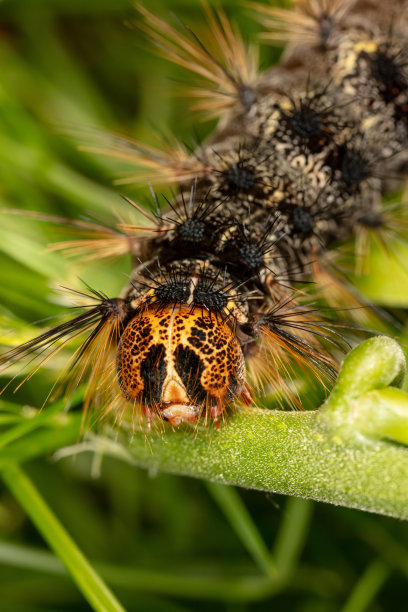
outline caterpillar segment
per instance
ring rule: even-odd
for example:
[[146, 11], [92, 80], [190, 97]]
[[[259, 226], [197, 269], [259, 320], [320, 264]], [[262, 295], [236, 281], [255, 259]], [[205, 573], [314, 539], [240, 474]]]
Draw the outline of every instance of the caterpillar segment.
[[300, 373], [328, 384], [336, 372], [335, 354], [348, 347], [343, 338], [345, 323], [325, 318], [321, 304], [344, 310], [362, 326], [377, 324], [378, 317], [352, 287], [336, 262], [336, 245], [354, 236], [360, 256], [368, 247], [368, 234], [402, 233], [404, 215], [380, 204], [383, 195], [406, 175], [408, 91], [407, 54], [408, 14], [403, 2], [392, 0], [390, 15], [385, 15], [380, 0], [298, 0], [290, 11], [256, 3], [252, 5], [267, 29], [264, 39], [286, 41], [287, 47], [278, 65], [262, 73], [257, 67], [254, 47], [246, 47], [235, 26], [231, 25], [223, 12], [204, 7], [212, 35], [176, 29], [140, 6], [144, 29], [165, 57], [196, 74], [201, 80], [193, 95], [200, 109], [220, 120], [213, 134], [191, 152], [177, 144], [158, 150], [118, 135], [87, 149], [121, 159], [132, 166], [132, 173], [120, 182], [139, 182], [141, 176], [156, 183], [178, 185], [178, 193], [155, 213], [143, 212], [137, 203], [129, 202], [144, 218], [142, 224], [119, 218], [114, 228], [74, 224], [75, 238], [52, 248], [94, 259], [130, 253], [133, 261], [130, 281], [118, 299], [92, 294], [98, 303], [71, 320], [4, 354], [0, 362], [2, 369], [28, 358], [37, 368], [68, 343], [85, 336], [74, 357], [76, 371], [71, 388], [88, 374], [87, 407], [104, 405], [103, 413], [120, 421], [129, 411], [134, 422], [143, 418], [150, 429], [156, 422], [167, 421], [174, 427], [201, 422], [218, 424], [237, 406], [250, 404], [262, 388], [300, 405], [291, 381]]

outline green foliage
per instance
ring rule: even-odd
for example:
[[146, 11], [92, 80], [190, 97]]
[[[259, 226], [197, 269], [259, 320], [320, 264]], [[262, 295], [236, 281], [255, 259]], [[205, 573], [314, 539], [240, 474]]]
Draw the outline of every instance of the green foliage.
[[[259, 610], [263, 609], [317, 611], [405, 610], [408, 526], [392, 520], [294, 498], [285, 500], [276, 493], [288, 493], [407, 517], [406, 397], [400, 389], [404, 361], [396, 344], [383, 338], [363, 344], [348, 358], [336, 388], [321, 412], [291, 413], [250, 411], [235, 415], [218, 433], [210, 429], [193, 434], [173, 433], [129, 436], [91, 435], [82, 442], [81, 391], [72, 399], [69, 413], [60, 399], [39, 410], [67, 358], [62, 354], [13, 395], [11, 386], [4, 392], [0, 408], [0, 464], [5, 486], [0, 495], [0, 598], [2, 611], [85, 610], [159, 610]], [[186, 101], [176, 93], [185, 74], [155, 58], [139, 34], [123, 24], [134, 19], [133, 7], [125, 0], [4, 0], [0, 5], [1, 30], [0, 43], [0, 205], [6, 209], [33, 210], [76, 218], [93, 213], [108, 219], [124, 205], [111, 186], [120, 166], [77, 150], [75, 139], [64, 134], [97, 129], [115, 130], [154, 144], [157, 132], [170, 128], [189, 144], [193, 130]], [[55, 228], [10, 212], [2, 214], [0, 228], [0, 329], [4, 346], [22, 343], [44, 326], [33, 321], [63, 313], [65, 300], [53, 290], [59, 285], [81, 288], [80, 278], [112, 296], [120, 292], [130, 268], [127, 259], [107, 265], [65, 261], [59, 254], [47, 252], [46, 245], [60, 236]], [[371, 265], [380, 271], [376, 282], [364, 288], [369, 296], [386, 305], [406, 305], [406, 287], [398, 265], [391, 274], [376, 251]], [[170, 3], [149, 1], [150, 10], [166, 17], [170, 9], [199, 31], [201, 19], [196, 1], [178, 0]], [[233, 489], [220, 484], [166, 475], [167, 471], [274, 491], [270, 493]], [[241, 24], [249, 34], [257, 29], [242, 11]], [[276, 52], [264, 49], [261, 64], [268, 65]], [[194, 128], [202, 138], [212, 127], [196, 123]], [[134, 199], [146, 200], [145, 190], [128, 190]], [[224, 5], [235, 12], [232, 0]]]

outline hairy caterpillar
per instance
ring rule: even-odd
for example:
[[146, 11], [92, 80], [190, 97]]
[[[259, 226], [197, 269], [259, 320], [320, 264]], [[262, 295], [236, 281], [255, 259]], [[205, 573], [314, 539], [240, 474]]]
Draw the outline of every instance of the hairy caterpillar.
[[255, 47], [247, 47], [221, 11], [214, 13], [204, 4], [212, 36], [208, 42], [192, 32], [176, 30], [142, 7], [143, 28], [167, 57], [203, 77], [208, 83], [193, 91], [198, 109], [220, 120], [212, 138], [191, 153], [178, 146], [159, 151], [119, 137], [94, 149], [144, 167], [144, 178], [182, 186], [164, 212], [144, 213], [148, 223], [141, 227], [119, 222], [113, 229], [83, 220], [72, 224], [83, 239], [67, 241], [55, 247], [100, 259], [130, 251], [134, 263], [131, 278], [121, 297], [112, 299], [93, 290], [87, 297], [92, 300], [78, 316], [7, 352], [2, 358], [3, 369], [26, 358], [37, 367], [74, 338], [84, 335], [84, 342], [74, 355], [72, 385], [88, 374], [87, 407], [103, 405], [106, 412], [119, 417], [130, 409], [135, 419], [145, 417], [149, 426], [157, 416], [175, 426], [183, 422], [212, 421], [217, 425], [232, 405], [249, 403], [253, 394], [266, 380], [285, 392], [292, 367], [313, 368], [316, 375], [332, 376], [336, 368], [329, 347], [343, 344], [333, 323], [326, 321], [304, 283], [311, 280], [318, 299], [336, 309], [362, 304], [327, 258], [327, 252], [339, 240], [355, 234], [361, 244], [365, 231], [387, 231], [386, 218], [380, 206], [381, 196], [388, 189], [389, 177], [403, 174], [407, 133], [407, 7], [395, 0], [383, 15], [379, 1], [299, 0], [294, 9], [286, 10], [255, 4], [268, 30], [265, 37], [287, 39], [288, 45], [280, 64], [263, 73], [257, 71]]

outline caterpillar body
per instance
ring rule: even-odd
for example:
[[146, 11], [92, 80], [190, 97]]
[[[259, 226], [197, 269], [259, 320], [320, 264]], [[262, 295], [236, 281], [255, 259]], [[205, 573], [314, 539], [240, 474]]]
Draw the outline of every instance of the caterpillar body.
[[[331, 377], [336, 370], [331, 351], [344, 344], [337, 327], [326, 319], [315, 303], [316, 298], [336, 309], [362, 305], [326, 255], [337, 241], [354, 235], [361, 244], [367, 231], [386, 232], [388, 220], [381, 206], [382, 195], [404, 175], [408, 122], [408, 8], [399, 0], [390, 1], [385, 12], [379, 0], [298, 0], [291, 10], [259, 4], [252, 5], [267, 28], [266, 38], [287, 40], [287, 48], [279, 64], [262, 73], [256, 67], [256, 47], [247, 46], [221, 10], [214, 12], [204, 3], [212, 38], [207, 44], [194, 32], [180, 32], [140, 6], [145, 31], [167, 57], [201, 76], [208, 84], [193, 91], [198, 109], [220, 119], [212, 137], [190, 154], [180, 146], [158, 151], [123, 138], [112, 138], [109, 146], [93, 148], [144, 168], [144, 178], [181, 185], [179, 192], [163, 211], [144, 212], [145, 226], [121, 223], [110, 229], [87, 221], [72, 222], [82, 239], [67, 241], [54, 247], [98, 259], [131, 252], [133, 265], [130, 281], [119, 298], [110, 298], [95, 291], [83, 296], [92, 300], [78, 316], [5, 353], [1, 359], [2, 369], [27, 358], [36, 364], [29, 376], [62, 346], [81, 335], [85, 338], [70, 367], [74, 385], [88, 373], [87, 408], [103, 407], [105, 412], [119, 418], [127, 412], [149, 424], [162, 419], [177, 427], [180, 423], [214, 422], [216, 427], [233, 406], [251, 403], [257, 389], [267, 382], [285, 395], [291, 393], [287, 380], [293, 367], [311, 368], [316, 376]], [[313, 297], [306, 283], [312, 281]]]

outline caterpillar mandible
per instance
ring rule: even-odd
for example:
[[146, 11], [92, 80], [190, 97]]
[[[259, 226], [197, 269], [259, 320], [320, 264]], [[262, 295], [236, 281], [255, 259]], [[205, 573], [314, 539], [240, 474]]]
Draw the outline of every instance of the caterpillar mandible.
[[[288, 380], [294, 365], [330, 380], [337, 368], [331, 352], [345, 345], [337, 323], [325, 319], [323, 303], [335, 310], [356, 307], [355, 314], [362, 319], [362, 303], [327, 256], [335, 243], [354, 235], [361, 244], [365, 231], [387, 232], [389, 219], [381, 207], [381, 197], [392, 185], [391, 177], [403, 178], [406, 165], [408, 94], [407, 50], [408, 10], [403, 1], [392, 0], [385, 11], [378, 0], [298, 0], [290, 10], [256, 3], [252, 6], [266, 29], [264, 38], [286, 40], [287, 46], [279, 64], [263, 72], [258, 69], [256, 47], [245, 42], [222, 10], [214, 11], [203, 3], [211, 35], [206, 37], [181, 26], [178, 30], [139, 5], [143, 29], [162, 54], [201, 78], [200, 87], [193, 88], [194, 107], [219, 121], [211, 137], [192, 152], [180, 145], [159, 151], [121, 136], [87, 149], [122, 159], [144, 170], [143, 179], [179, 186], [178, 194], [153, 213], [142, 211], [146, 221], [142, 227], [120, 221], [112, 229], [87, 220], [71, 223], [82, 238], [57, 244], [54, 248], [99, 259], [130, 252], [132, 259], [131, 279], [119, 297], [111, 298], [92, 288], [81, 296], [87, 300], [81, 314], [6, 352], [1, 359], [1, 372], [27, 358], [31, 368], [28, 377], [62, 347], [81, 335], [85, 339], [70, 363], [71, 389], [87, 375], [89, 384], [84, 406], [119, 418], [128, 412], [148, 426], [161, 419], [176, 427], [183, 423], [220, 423], [234, 406], [250, 404], [255, 394], [266, 382], [288, 397], [293, 396]], [[129, 204], [140, 211], [140, 205], [129, 200]]]

